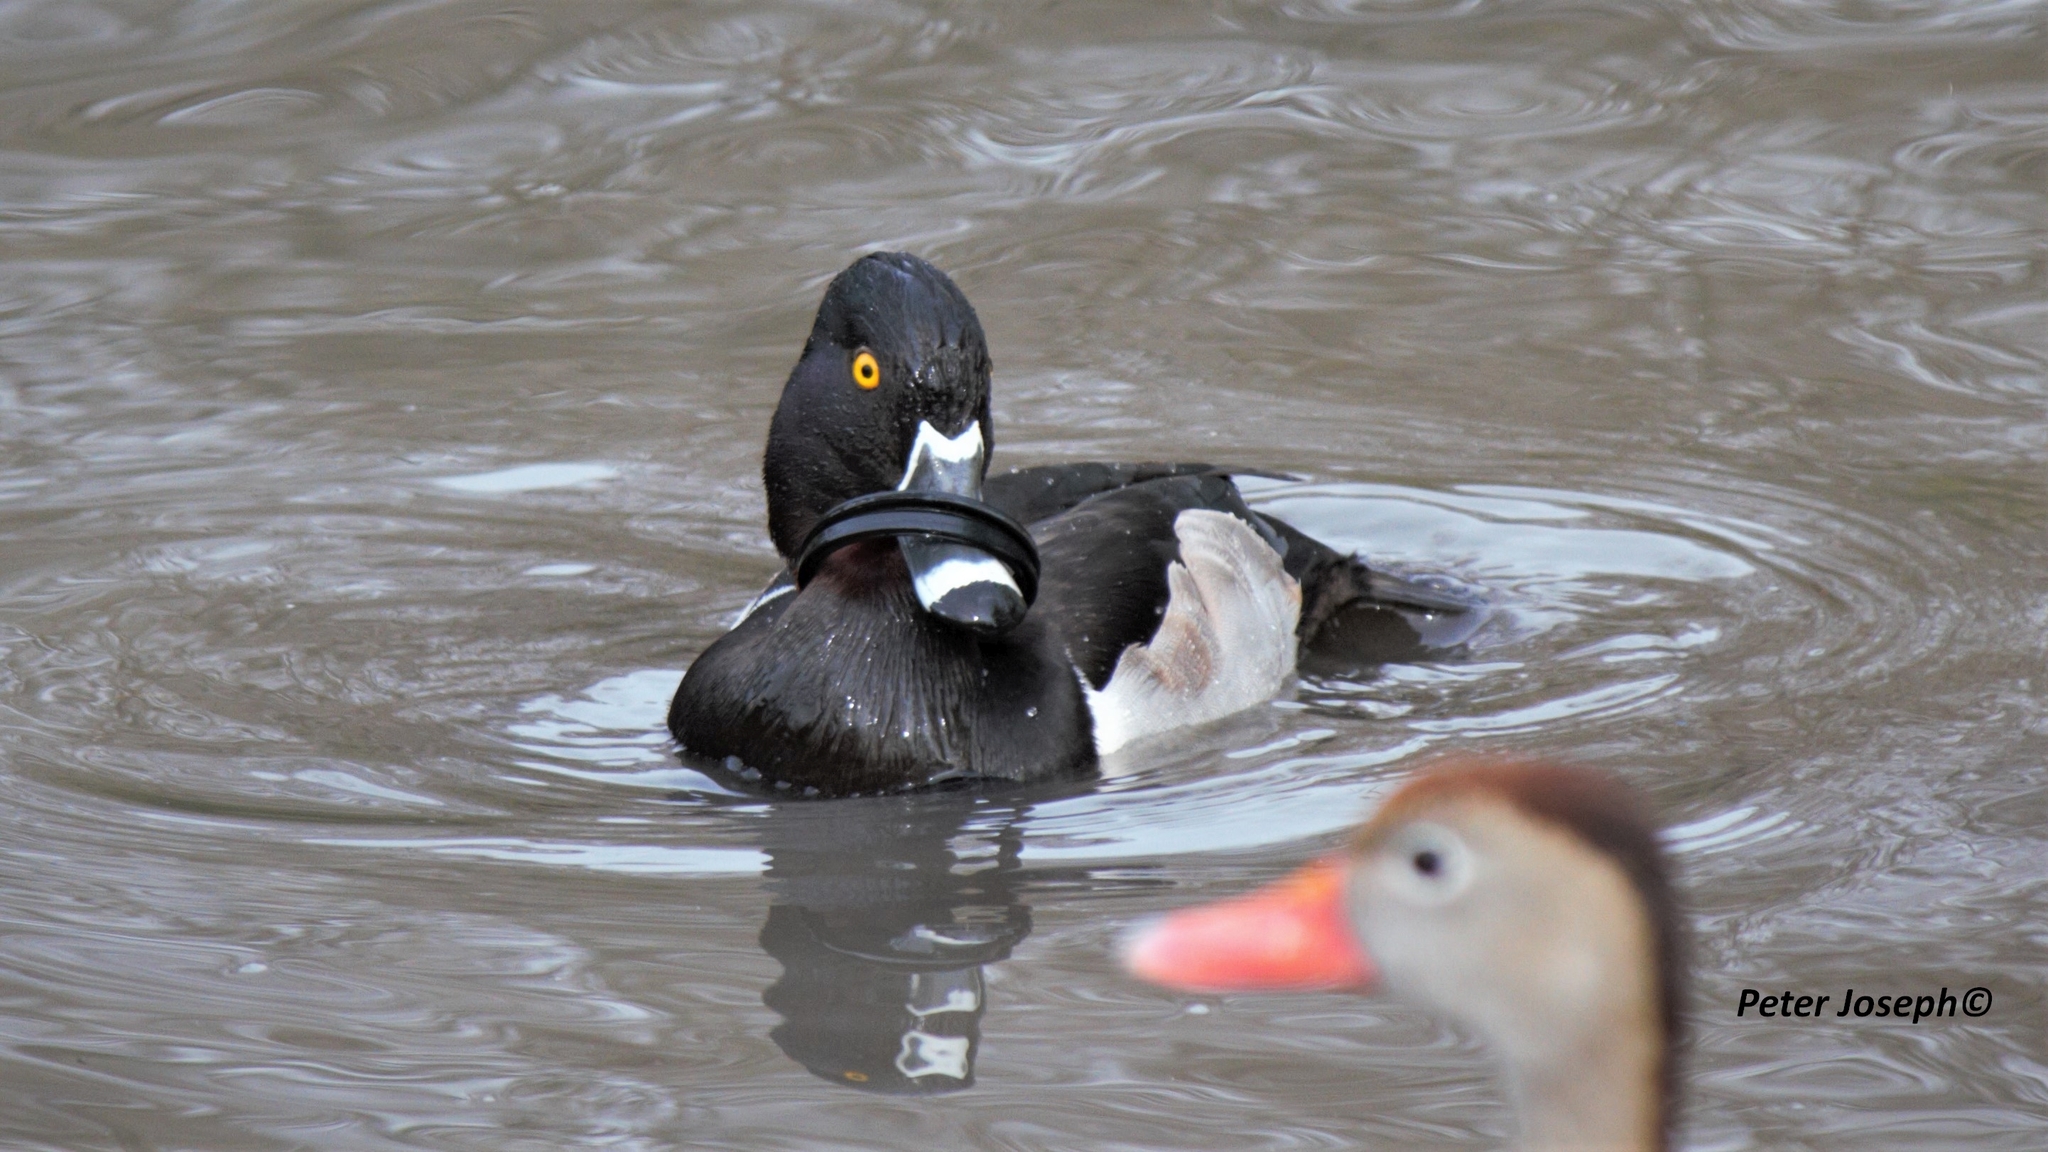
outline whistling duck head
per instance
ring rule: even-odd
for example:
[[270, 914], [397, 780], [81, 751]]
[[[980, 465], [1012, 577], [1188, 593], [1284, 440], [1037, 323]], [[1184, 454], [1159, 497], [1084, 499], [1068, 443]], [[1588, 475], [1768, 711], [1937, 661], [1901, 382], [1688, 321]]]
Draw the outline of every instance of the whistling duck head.
[[1530, 1146], [1654, 1148], [1665, 1138], [1676, 1015], [1677, 930], [1665, 865], [1644, 806], [1633, 791], [1601, 773], [1541, 763], [1467, 759], [1441, 763], [1398, 790], [1343, 851], [1249, 897], [1176, 913], [1137, 937], [1126, 956], [1133, 973], [1156, 982], [1193, 990], [1333, 987], [1380, 988], [1456, 1019], [1484, 1037], [1500, 1058]]

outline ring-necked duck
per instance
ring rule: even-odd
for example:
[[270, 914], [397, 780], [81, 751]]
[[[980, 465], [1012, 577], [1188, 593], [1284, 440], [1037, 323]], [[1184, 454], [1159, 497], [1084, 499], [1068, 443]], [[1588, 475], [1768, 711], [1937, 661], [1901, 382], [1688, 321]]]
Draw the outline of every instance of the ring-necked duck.
[[1296, 671], [1298, 655], [1355, 648], [1391, 634], [1409, 646], [1462, 640], [1480, 614], [1468, 603], [1434, 589], [1388, 577], [1247, 506], [1226, 471], [1201, 464], [1082, 464], [1033, 468], [991, 477], [990, 358], [974, 309], [945, 273], [911, 254], [876, 253], [859, 259], [831, 282], [771, 423], [763, 465], [771, 538], [787, 566], [737, 624], [689, 667], [672, 702], [668, 725], [687, 752], [760, 773], [767, 783], [833, 795], [888, 790], [972, 777], [1021, 780], [1092, 771], [1101, 755], [1142, 736], [1227, 715], [1272, 698]]
[[1173, 913], [1133, 941], [1124, 958], [1134, 974], [1172, 987], [1210, 992], [1263, 988], [1374, 987], [1426, 1004], [1478, 1031], [1500, 1059], [1527, 1149], [1644, 1152], [1668, 1148], [1676, 1100], [1675, 1074], [1683, 983], [1682, 932], [1666, 864], [1644, 799], [1616, 779], [1586, 770], [1544, 763], [1461, 759], [1424, 771], [1389, 798], [1346, 850], [1250, 896]]

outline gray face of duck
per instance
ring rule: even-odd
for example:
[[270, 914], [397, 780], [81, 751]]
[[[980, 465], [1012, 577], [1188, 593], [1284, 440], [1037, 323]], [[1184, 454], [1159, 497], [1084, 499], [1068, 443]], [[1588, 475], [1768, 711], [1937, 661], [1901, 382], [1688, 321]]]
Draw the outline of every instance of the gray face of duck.
[[[993, 441], [990, 414], [990, 362], [982, 328], [970, 303], [945, 274], [914, 255], [876, 252], [855, 262], [832, 281], [771, 423], [764, 468], [771, 537], [784, 559], [793, 562], [806, 535], [825, 513], [850, 498], [891, 489], [945, 493], [979, 499]], [[1027, 605], [1013, 577], [997, 559], [967, 545], [906, 537], [898, 543], [922, 606], [935, 616], [982, 634], [1001, 634], [1022, 619]]]

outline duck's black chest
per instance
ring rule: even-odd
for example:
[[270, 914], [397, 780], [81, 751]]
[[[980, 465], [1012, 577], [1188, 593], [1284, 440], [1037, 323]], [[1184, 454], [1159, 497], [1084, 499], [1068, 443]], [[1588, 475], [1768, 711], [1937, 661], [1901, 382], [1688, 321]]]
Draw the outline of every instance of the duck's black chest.
[[1096, 760], [1086, 702], [1057, 637], [1035, 613], [1000, 639], [980, 639], [921, 612], [893, 544], [848, 548], [805, 588], [765, 604], [705, 651], [686, 673], [672, 704], [668, 724], [688, 753], [711, 758], [736, 758], [772, 783], [836, 794], [882, 791], [974, 776], [1022, 780], [1091, 770]]

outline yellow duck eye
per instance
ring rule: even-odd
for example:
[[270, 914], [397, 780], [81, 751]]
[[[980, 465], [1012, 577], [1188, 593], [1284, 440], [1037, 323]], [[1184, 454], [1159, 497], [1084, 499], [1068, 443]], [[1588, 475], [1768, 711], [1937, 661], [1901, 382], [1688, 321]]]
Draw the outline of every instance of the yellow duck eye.
[[880, 380], [880, 371], [877, 359], [872, 352], [862, 349], [853, 359], [851, 371], [855, 383], [863, 390], [871, 390], [879, 386]]

